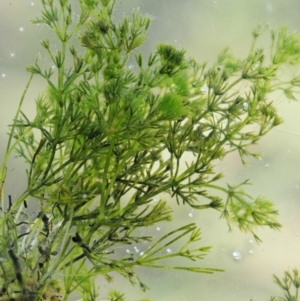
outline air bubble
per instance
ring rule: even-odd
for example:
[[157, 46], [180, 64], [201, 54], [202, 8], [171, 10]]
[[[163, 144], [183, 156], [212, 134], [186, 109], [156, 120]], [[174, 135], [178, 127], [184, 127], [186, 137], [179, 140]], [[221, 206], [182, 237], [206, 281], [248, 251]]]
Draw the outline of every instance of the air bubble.
[[253, 71], [257, 70], [260, 66], [260, 64], [259, 63], [255, 63], [252, 68], [252, 72]]
[[20, 27], [19, 30], [21, 32], [25, 31], [24, 30], [24, 27]]
[[159, 231], [161, 230], [160, 227], [156, 227], [156, 230]]
[[15, 57], [15, 53], [11, 52], [13, 53], [10, 53], [11, 58], [12, 57]]
[[253, 250], [249, 250], [249, 254], [253, 254], [255, 252]]
[[248, 102], [244, 102], [242, 106], [243, 106], [243, 110], [246, 111], [248, 111], [249, 106]]
[[169, 247], [166, 251], [167, 253], [171, 253], [172, 251]]
[[201, 88], [201, 92], [206, 93], [208, 92], [208, 87], [207, 86], [204, 86]]
[[6, 77], [6, 74], [4, 73], [3, 72], [1, 76], [4, 78]]
[[187, 215], [191, 218], [194, 216], [192, 215], [194, 214], [190, 213]]
[[237, 250], [235, 250], [232, 254], [234, 260], [237, 261], [241, 260], [241, 256], [242, 258], [241, 253], [241, 252]]
[[252, 244], [253, 242], [253, 240], [249, 240], [249, 243]]
[[269, 164], [268, 163], [264, 165], [266, 166], [264, 167], [269, 168]]

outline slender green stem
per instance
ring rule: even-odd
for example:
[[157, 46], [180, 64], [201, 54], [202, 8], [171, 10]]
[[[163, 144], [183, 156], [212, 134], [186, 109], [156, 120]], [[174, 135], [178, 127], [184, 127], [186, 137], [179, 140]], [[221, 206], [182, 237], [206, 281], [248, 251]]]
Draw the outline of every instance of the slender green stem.
[[[34, 74], [31, 74], [24, 90], [22, 94], [21, 98], [19, 102], [12, 127], [9, 133], [8, 143], [7, 144], [5, 154], [3, 161], [1, 165], [0, 174], [0, 193], [1, 201], [3, 201], [3, 187], [5, 179], [7, 162], [11, 153], [15, 148], [15, 145], [19, 144], [19, 140], [18, 140], [11, 146], [13, 136], [15, 132], [16, 124], [19, 115], [26, 95], [29, 88], [31, 84]], [[2, 208], [4, 208], [4, 204], [2, 202]], [[36, 61], [36, 63], [38, 59], [37, 57]], [[30, 130], [29, 128], [28, 131]]]
[[106, 189], [107, 189], [108, 173], [112, 156], [113, 151], [115, 142], [115, 139], [111, 139], [110, 145], [108, 151], [106, 158], [105, 166], [104, 168], [102, 180], [101, 189], [101, 195], [99, 213], [99, 220], [103, 220], [105, 216], [105, 207], [107, 202], [107, 198], [109, 194]]

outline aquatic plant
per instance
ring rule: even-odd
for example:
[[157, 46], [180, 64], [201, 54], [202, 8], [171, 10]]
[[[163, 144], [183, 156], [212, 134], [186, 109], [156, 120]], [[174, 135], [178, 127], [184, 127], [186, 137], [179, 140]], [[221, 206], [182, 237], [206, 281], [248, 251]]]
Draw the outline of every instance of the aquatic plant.
[[299, 270], [297, 269], [293, 269], [292, 274], [289, 270], [284, 272], [285, 276], [281, 281], [276, 275], [274, 275], [274, 279], [275, 281], [280, 287], [284, 292], [285, 297], [272, 297], [271, 296], [270, 301], [297, 301], [299, 298], [300, 279], [299, 274]]
[[[263, 197], [253, 198], [245, 192], [243, 187], [248, 181], [224, 187], [217, 183], [223, 175], [214, 171], [214, 162], [237, 150], [243, 163], [246, 156], [258, 156], [248, 148], [282, 122], [272, 100], [273, 92], [282, 90], [288, 99], [295, 99], [295, 93], [300, 84], [300, 78], [295, 71], [289, 79], [282, 80], [279, 75], [284, 67], [297, 65], [300, 60], [300, 36], [296, 33], [289, 33], [285, 27], [271, 33], [271, 50], [267, 57], [264, 49], [256, 47], [256, 41], [266, 29], [259, 25], [252, 33], [253, 41], [249, 53], [244, 59], [238, 59], [227, 49], [221, 52], [215, 65], [210, 67], [187, 57], [186, 51], [161, 43], [147, 57], [137, 50], [145, 41], [150, 18], [135, 9], [131, 14], [116, 22], [113, 17], [114, 0], [79, 0], [78, 19], [74, 18], [73, 8], [69, 0], [42, 0], [42, 14], [32, 22], [47, 25], [56, 36], [55, 46], [45, 38], [41, 43], [55, 68], [42, 69], [38, 57], [35, 63], [27, 67], [30, 77], [21, 99], [9, 133], [9, 139], [0, 172], [1, 211], [0, 230], [0, 300], [69, 300], [72, 293], [80, 294], [83, 300], [95, 300], [98, 294], [95, 285], [95, 276], [101, 276], [109, 282], [113, 280], [110, 272], [117, 272], [146, 292], [147, 287], [135, 272], [134, 267], [139, 266], [152, 268], [173, 269], [209, 274], [223, 270], [215, 267], [202, 267], [197, 263], [210, 251], [210, 246], [199, 245], [200, 229], [193, 223], [177, 228], [154, 241], [152, 237], [141, 234], [139, 229], [172, 219], [172, 206], [163, 200], [153, 201], [165, 192], [179, 205], [185, 204], [195, 209], [217, 209], [230, 227], [236, 226], [245, 232], [252, 233], [256, 240], [261, 241], [255, 232], [256, 227], [266, 226], [277, 230], [281, 226], [276, 219], [277, 212], [272, 202]], [[7, 159], [13, 154], [22, 157], [27, 165], [26, 174], [27, 188], [13, 201], [5, 188]], [[35, 75], [43, 78], [47, 87], [44, 93], [36, 98], [36, 115], [31, 121], [21, 107]], [[132, 244], [146, 243], [148, 247], [143, 253], [117, 254], [115, 248]], [[195, 265], [180, 266], [168, 264], [167, 260], [175, 257], [194, 261]], [[26, 212], [28, 202], [37, 204], [38, 214]], [[115, 291], [110, 294], [110, 300], [126, 300], [122, 294]], [[173, 253], [162, 252], [175, 243]], [[190, 159], [185, 163], [187, 153]]]

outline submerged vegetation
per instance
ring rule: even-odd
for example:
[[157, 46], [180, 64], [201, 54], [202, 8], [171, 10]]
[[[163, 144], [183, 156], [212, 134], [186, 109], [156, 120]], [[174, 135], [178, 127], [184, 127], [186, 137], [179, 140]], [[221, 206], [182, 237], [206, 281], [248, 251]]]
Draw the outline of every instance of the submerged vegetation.
[[[56, 35], [55, 47], [47, 38], [41, 43], [55, 67], [43, 70], [38, 60], [26, 69], [31, 75], [10, 128], [9, 140], [0, 171], [1, 208], [0, 232], [0, 300], [68, 300], [74, 292], [80, 295], [81, 300], [96, 300], [98, 293], [95, 283], [95, 276], [102, 276], [107, 281], [113, 281], [111, 273], [115, 271], [146, 292], [147, 287], [133, 269], [137, 266], [156, 268], [185, 270], [200, 273], [211, 273], [223, 271], [216, 267], [201, 267], [198, 262], [209, 252], [210, 246], [199, 245], [200, 229], [193, 223], [177, 228], [154, 241], [152, 237], [142, 235], [139, 229], [172, 219], [172, 207], [163, 200], [153, 201], [163, 193], [168, 194], [179, 205], [184, 204], [193, 208], [218, 210], [230, 227], [236, 226], [260, 241], [255, 231], [257, 227], [266, 226], [276, 230], [282, 226], [275, 220], [278, 213], [271, 201], [263, 197], [253, 198], [242, 189], [247, 182], [221, 187], [217, 181], [224, 176], [214, 171], [215, 160], [222, 160], [228, 153], [237, 151], [243, 163], [246, 156], [258, 156], [247, 147], [258, 142], [260, 138], [282, 122], [272, 101], [272, 92], [282, 90], [288, 99], [294, 99], [300, 83], [300, 76], [294, 74], [288, 79], [279, 78], [280, 71], [287, 66], [296, 66], [300, 61], [300, 34], [289, 33], [285, 27], [271, 33], [271, 49], [256, 48], [256, 41], [266, 29], [259, 25], [252, 33], [253, 39], [249, 54], [243, 59], [238, 59], [227, 49], [220, 53], [214, 66], [210, 67], [187, 57], [186, 52], [171, 45], [160, 44], [147, 57], [137, 50], [145, 41], [150, 18], [136, 10], [129, 16], [117, 21], [113, 17], [114, 0], [79, 0], [79, 17], [75, 20], [70, 0], [41, 0], [43, 9], [40, 16], [32, 22], [47, 25]], [[7, 160], [13, 154], [23, 158], [27, 165], [26, 171], [27, 187], [20, 196], [12, 200], [5, 186]], [[47, 86], [45, 92], [36, 99], [36, 115], [31, 121], [21, 107], [34, 76], [43, 77]], [[115, 254], [117, 247], [147, 242], [148, 247], [143, 253]], [[298, 273], [294, 272], [297, 282], [288, 273], [284, 282], [277, 281], [287, 292], [291, 282], [298, 285]], [[173, 266], [166, 260], [177, 257], [187, 259], [187, 266]], [[26, 211], [29, 201], [37, 205], [39, 213], [35, 214]], [[126, 300], [120, 292], [112, 291], [109, 300]], [[174, 252], [167, 254], [162, 251], [175, 243]], [[289, 294], [287, 300], [297, 300]], [[185, 162], [187, 153], [190, 159]]]

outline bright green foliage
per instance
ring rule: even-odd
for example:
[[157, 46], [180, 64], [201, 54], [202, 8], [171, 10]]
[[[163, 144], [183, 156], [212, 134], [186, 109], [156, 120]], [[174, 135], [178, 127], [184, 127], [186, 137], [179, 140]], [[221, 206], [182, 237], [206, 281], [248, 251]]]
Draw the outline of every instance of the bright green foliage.
[[[56, 68], [42, 69], [37, 61], [26, 68], [31, 77], [22, 97], [11, 130], [6, 154], [1, 169], [1, 240], [0, 285], [5, 287], [5, 297], [17, 291], [23, 296], [23, 300], [51, 300], [67, 300], [72, 292], [80, 293], [83, 300], [95, 300], [97, 293], [94, 286], [95, 277], [101, 275], [108, 281], [112, 281], [111, 272], [117, 272], [146, 292], [147, 287], [134, 272], [134, 266], [185, 270], [202, 273], [214, 273], [222, 269], [199, 267], [198, 262], [209, 250], [210, 246], [199, 246], [200, 229], [193, 223], [174, 230], [152, 243], [152, 237], [140, 235], [138, 229], [172, 219], [172, 210], [164, 200], [153, 202], [154, 197], [166, 192], [179, 204], [186, 204], [196, 209], [217, 209], [230, 227], [235, 226], [259, 239], [254, 231], [257, 226], [268, 226], [273, 229], [279, 229], [280, 225], [276, 220], [277, 212], [270, 201], [262, 197], [254, 199], [244, 192], [243, 187], [248, 181], [232, 186], [223, 187], [215, 183], [223, 176], [214, 171], [214, 162], [237, 150], [242, 160], [249, 155], [256, 156], [248, 148], [281, 122], [271, 98], [274, 91], [282, 90], [288, 98], [293, 99], [300, 80], [298, 74], [283, 83], [277, 75], [288, 65], [292, 66], [300, 62], [299, 34], [287, 32], [285, 28], [272, 32], [271, 58], [265, 59], [265, 50], [255, 48], [255, 42], [263, 31], [260, 25], [253, 33], [253, 42], [248, 56], [240, 61], [226, 49], [220, 54], [215, 65], [210, 68], [187, 57], [185, 51], [160, 43], [147, 59], [136, 48], [144, 43], [150, 19], [135, 9], [131, 15], [116, 23], [112, 17], [115, 0], [81, 0], [78, 20], [74, 21], [71, 0], [42, 0], [43, 10], [40, 17], [32, 22], [47, 24], [57, 36], [55, 47], [46, 39], [41, 43]], [[6, 208], [4, 185], [7, 158], [14, 151], [27, 162], [27, 189]], [[22, 103], [34, 75], [44, 78], [47, 85], [46, 91], [36, 99], [36, 117], [31, 121], [22, 110]], [[130, 244], [139, 244], [145, 242], [150, 246], [142, 253], [117, 256], [114, 249]], [[24, 212], [24, 202], [38, 202], [41, 212], [33, 218]], [[167, 264], [167, 259], [175, 257], [196, 261], [195, 266], [175, 266]], [[183, 244], [170, 254], [162, 252], [169, 246], [179, 241]], [[122, 294], [112, 291], [110, 300], [125, 300]], [[226, 200], [212, 194], [213, 189], [224, 194]], [[191, 157], [187, 163], [182, 160], [187, 153]], [[72, 44], [76, 35], [79, 45]]]
[[272, 296], [270, 300], [279, 301], [295, 301], [299, 300], [299, 295], [300, 281], [299, 270], [295, 269], [294, 269], [292, 275], [289, 271], [285, 271], [285, 275], [283, 279], [281, 280], [276, 276], [274, 275], [275, 282], [284, 290], [285, 298], [279, 297], [276, 298]]
[[276, 297], [272, 296], [269, 301], [298, 301], [299, 299], [300, 278], [298, 269], [294, 269], [291, 274], [288, 270], [284, 272], [285, 276], [281, 281], [275, 274], [274, 277], [275, 283], [280, 286], [280, 287], [284, 292], [284, 297]]

